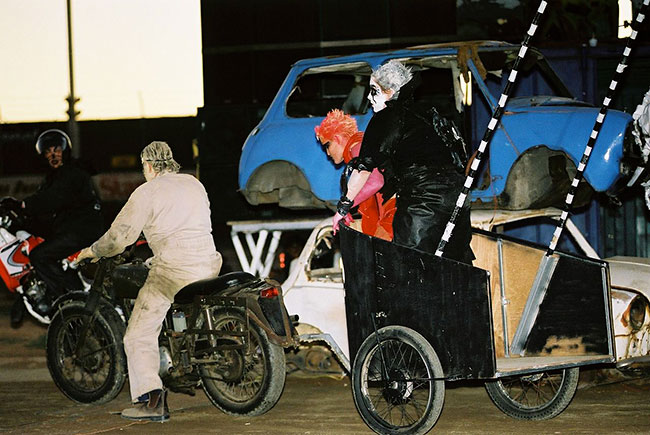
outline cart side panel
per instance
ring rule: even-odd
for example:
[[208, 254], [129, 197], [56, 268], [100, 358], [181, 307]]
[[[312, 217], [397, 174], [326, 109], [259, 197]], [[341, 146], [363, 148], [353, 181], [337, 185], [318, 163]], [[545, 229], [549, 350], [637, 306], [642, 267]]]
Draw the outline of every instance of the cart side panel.
[[562, 253], [548, 287], [538, 315], [525, 346], [525, 356], [584, 355], [612, 355], [611, 329], [609, 311], [609, 297], [606, 264], [572, 256]]
[[355, 355], [362, 341], [374, 331], [373, 316], [378, 328], [388, 325], [400, 325], [408, 327], [422, 334], [432, 345], [440, 360], [447, 379], [484, 378], [494, 377], [496, 363], [494, 354], [488, 273], [481, 269], [369, 237], [345, 228], [340, 236], [345, 270], [346, 308], [348, 324], [356, 327], [348, 328], [350, 355]]
[[[374, 326], [370, 320], [372, 314], [378, 311], [376, 305], [375, 264], [372, 242], [372, 238], [356, 231], [348, 229], [342, 226], [340, 233], [340, 245], [342, 253], [344, 275], [346, 318], [347, 323], [350, 363], [352, 364], [360, 346], [365, 338], [374, 332]], [[363, 322], [358, 320], [363, 318]]]

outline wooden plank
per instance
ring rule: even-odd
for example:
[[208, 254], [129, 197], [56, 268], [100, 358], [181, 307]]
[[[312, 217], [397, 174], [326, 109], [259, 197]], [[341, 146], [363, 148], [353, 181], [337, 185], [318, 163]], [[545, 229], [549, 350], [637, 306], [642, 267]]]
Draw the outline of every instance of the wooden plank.
[[594, 355], [572, 356], [565, 356], [522, 357], [501, 358], [497, 358], [497, 375], [502, 375], [515, 372], [528, 371], [533, 371], [541, 369], [583, 365], [589, 364], [593, 364], [601, 362], [610, 362], [612, 358], [608, 355]]

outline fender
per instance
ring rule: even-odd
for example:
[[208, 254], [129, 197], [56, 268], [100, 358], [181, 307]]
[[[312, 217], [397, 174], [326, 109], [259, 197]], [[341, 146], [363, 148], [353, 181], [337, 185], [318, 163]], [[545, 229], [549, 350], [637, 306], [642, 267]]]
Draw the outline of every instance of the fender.
[[84, 303], [85, 304], [88, 298], [88, 293], [83, 291], [72, 291], [58, 297], [54, 302], [52, 308], [53, 312], [55, 312], [61, 307], [75, 301]]
[[[52, 312], [54, 316], [56, 313], [61, 307], [74, 302], [80, 302], [85, 305], [88, 301], [89, 293], [85, 291], [71, 291], [57, 298], [54, 302]], [[122, 317], [118, 310], [107, 300], [103, 296], [99, 303], [113, 311], [114, 311]]]

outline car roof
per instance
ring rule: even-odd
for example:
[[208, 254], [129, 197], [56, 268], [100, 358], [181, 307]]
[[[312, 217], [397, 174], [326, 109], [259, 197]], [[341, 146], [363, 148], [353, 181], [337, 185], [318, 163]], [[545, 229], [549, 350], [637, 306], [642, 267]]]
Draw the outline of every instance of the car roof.
[[461, 48], [465, 47], [469, 48], [474, 47], [478, 49], [517, 49], [518, 45], [513, 44], [500, 41], [482, 40], [471, 41], [449, 42], [412, 46], [400, 49], [395, 49], [361, 53], [346, 55], [333, 55], [299, 60], [292, 66], [308, 66], [314, 64], [339, 63], [352, 62], [356, 60], [366, 60], [370, 58], [389, 58], [412, 57], [424, 55], [435, 55], [456, 54]]

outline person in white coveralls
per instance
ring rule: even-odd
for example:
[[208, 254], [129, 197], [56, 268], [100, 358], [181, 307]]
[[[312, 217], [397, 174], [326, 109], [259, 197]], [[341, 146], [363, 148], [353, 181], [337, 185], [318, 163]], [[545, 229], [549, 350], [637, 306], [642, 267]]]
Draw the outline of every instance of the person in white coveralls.
[[124, 346], [127, 358], [131, 396], [134, 407], [122, 411], [122, 417], [133, 420], [165, 421], [169, 419], [165, 390], [159, 375], [159, 356], [158, 337], [166, 314], [177, 292], [186, 285], [198, 280], [216, 277], [219, 273], [222, 263], [221, 255], [216, 249], [211, 232], [210, 207], [206, 191], [202, 184], [192, 175], [178, 173], [180, 166], [173, 158], [172, 152], [167, 143], [156, 141], [146, 146], [140, 154], [146, 181], [134, 191], [106, 233], [90, 246], [81, 251], [78, 260], [113, 256], [123, 252], [126, 247], [134, 243], [142, 231], [153, 253], [153, 257], [147, 280], [138, 295], [124, 338]]

